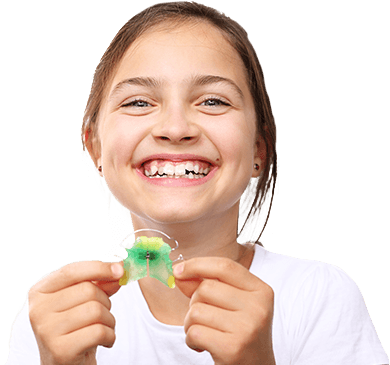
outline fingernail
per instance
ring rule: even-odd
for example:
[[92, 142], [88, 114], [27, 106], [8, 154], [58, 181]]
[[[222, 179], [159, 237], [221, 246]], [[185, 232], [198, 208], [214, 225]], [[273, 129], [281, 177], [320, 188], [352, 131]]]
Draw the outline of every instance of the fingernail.
[[180, 263], [178, 264], [173, 267], [173, 271], [175, 276], [178, 276], [183, 272], [184, 268], [184, 263]]
[[122, 266], [118, 263], [115, 263], [111, 264], [111, 270], [113, 274], [114, 278], [119, 278], [123, 276], [124, 271]]

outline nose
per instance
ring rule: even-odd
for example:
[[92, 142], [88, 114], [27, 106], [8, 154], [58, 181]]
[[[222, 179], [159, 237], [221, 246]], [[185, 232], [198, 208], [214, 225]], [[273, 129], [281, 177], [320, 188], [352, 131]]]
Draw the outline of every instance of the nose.
[[165, 141], [174, 144], [193, 144], [200, 139], [201, 131], [197, 125], [197, 124], [190, 120], [190, 113], [180, 106], [168, 108], [161, 116], [161, 119], [154, 127], [152, 131], [153, 138], [159, 142]]

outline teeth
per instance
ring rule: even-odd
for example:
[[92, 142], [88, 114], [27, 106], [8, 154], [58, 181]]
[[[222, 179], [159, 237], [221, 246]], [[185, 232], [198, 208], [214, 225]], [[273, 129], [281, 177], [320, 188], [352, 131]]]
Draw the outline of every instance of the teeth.
[[183, 164], [179, 164], [181, 165], [176, 165], [175, 168], [175, 173], [176, 177], [178, 175], [185, 175], [185, 165]]
[[208, 174], [210, 170], [210, 167], [204, 167], [205, 164], [202, 162], [197, 162], [189, 161], [185, 163], [173, 164], [175, 163], [168, 162], [162, 165], [158, 166], [157, 161], [153, 161], [145, 166], [144, 171], [145, 176], [152, 178], [182, 178], [197, 179], [202, 178]]
[[191, 162], [187, 162], [186, 166], [185, 164], [185, 169], [188, 171], [193, 171], [194, 169], [193, 163]]
[[163, 170], [163, 174], [164, 173], [168, 175], [173, 176], [175, 173], [175, 166], [173, 164], [169, 163], [168, 163], [164, 166]]
[[[151, 176], [157, 174], [155, 173], [159, 170], [158, 169], [156, 165], [152, 165], [151, 167], [150, 174]], [[145, 172], [146, 174], [146, 171]]]

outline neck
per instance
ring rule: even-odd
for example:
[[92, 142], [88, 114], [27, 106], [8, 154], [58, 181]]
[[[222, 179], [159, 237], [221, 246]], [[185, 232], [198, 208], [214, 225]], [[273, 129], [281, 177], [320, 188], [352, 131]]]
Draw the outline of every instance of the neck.
[[[237, 244], [238, 204], [222, 216], [217, 216], [209, 217], [193, 222], [167, 224], [146, 220], [132, 214], [132, 219], [134, 230], [141, 229], [155, 229], [163, 232], [169, 236], [177, 240], [179, 244], [178, 254], [182, 254], [185, 260], [196, 257], [216, 256], [229, 258], [236, 261], [249, 268], [253, 257], [253, 249]], [[139, 284], [143, 294], [154, 317], [162, 323], [174, 325], [183, 325], [185, 316], [188, 310], [190, 299], [185, 296], [178, 288], [171, 289], [161, 284], [158, 280], [148, 277], [139, 280]]]
[[155, 229], [163, 232], [169, 236], [177, 240], [179, 244], [178, 253], [182, 254], [185, 260], [196, 257], [216, 256], [225, 257], [235, 260], [237, 260], [239, 256], [240, 247], [237, 243], [238, 211], [238, 203], [237, 207], [233, 207], [228, 213], [221, 216], [217, 216], [209, 217], [192, 222], [174, 223], [161, 223], [141, 218], [132, 214], [132, 219], [134, 230], [143, 229]]

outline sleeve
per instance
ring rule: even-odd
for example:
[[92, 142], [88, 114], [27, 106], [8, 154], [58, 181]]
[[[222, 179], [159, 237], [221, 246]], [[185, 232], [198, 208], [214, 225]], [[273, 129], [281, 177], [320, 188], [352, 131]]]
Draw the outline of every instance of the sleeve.
[[361, 294], [356, 284], [339, 268], [326, 264], [318, 264], [304, 280], [298, 290], [291, 307], [291, 319], [290, 333], [292, 337], [291, 356], [293, 365], [325, 365], [333, 364], [374, 365], [389, 364], [388, 358], [381, 345]]
[[27, 300], [22, 310], [17, 317], [14, 323], [11, 335], [9, 355], [6, 365], [40, 365], [40, 359], [38, 346], [30, 323], [28, 311], [28, 302]]

